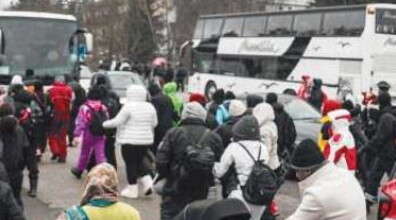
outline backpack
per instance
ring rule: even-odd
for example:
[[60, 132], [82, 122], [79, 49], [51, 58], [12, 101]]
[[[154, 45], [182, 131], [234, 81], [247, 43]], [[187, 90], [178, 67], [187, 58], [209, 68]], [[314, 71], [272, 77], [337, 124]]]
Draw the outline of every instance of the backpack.
[[244, 199], [249, 203], [255, 205], [269, 205], [272, 201], [278, 189], [278, 178], [276, 174], [270, 167], [266, 165], [260, 160], [261, 154], [261, 146], [259, 152], [257, 161], [253, 156], [243, 144], [238, 143], [248, 154], [250, 158], [254, 161], [254, 165], [245, 185], [241, 187]]
[[[198, 142], [193, 142], [186, 147], [184, 154], [183, 161], [181, 165], [181, 182], [186, 184], [191, 187], [193, 185], [201, 185], [202, 181], [206, 181], [211, 177], [214, 164], [216, 160], [215, 154], [211, 147], [206, 145], [203, 143], [206, 137], [210, 134], [210, 130], [206, 129], [202, 136], [200, 138]], [[183, 130], [186, 135], [188, 141], [191, 137], [186, 130]]]
[[103, 124], [107, 119], [108, 121], [108, 117], [105, 111], [101, 109], [101, 110], [96, 111], [95, 109], [88, 105], [85, 105], [90, 109], [91, 115], [91, 119], [88, 126], [89, 130], [93, 136], [101, 136], [105, 135], [105, 129], [103, 128]]
[[102, 104], [107, 108], [109, 115], [110, 118], [114, 118], [118, 113], [121, 108], [121, 106], [119, 102], [116, 98], [110, 96], [102, 100]]

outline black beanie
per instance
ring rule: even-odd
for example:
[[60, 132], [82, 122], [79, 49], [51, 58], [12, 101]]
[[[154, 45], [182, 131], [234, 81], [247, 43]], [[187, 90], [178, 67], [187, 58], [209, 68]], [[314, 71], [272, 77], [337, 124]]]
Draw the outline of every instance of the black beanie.
[[291, 162], [291, 167], [294, 169], [311, 169], [316, 167], [322, 164], [325, 160], [325, 159], [317, 144], [312, 140], [311, 139], [307, 139], [303, 141], [302, 141], [296, 148], [292, 155]]
[[232, 129], [233, 137], [235, 141], [246, 140], [260, 140], [260, 131], [259, 124], [257, 120], [254, 116], [249, 115], [243, 117], [234, 125]]

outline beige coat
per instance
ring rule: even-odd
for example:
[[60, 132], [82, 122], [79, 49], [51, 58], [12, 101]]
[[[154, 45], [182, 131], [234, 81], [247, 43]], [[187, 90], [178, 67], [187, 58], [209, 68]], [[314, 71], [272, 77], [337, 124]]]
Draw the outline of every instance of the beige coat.
[[302, 193], [302, 201], [295, 213], [286, 220], [366, 220], [366, 208], [364, 195], [360, 185], [354, 176], [349, 172], [343, 169], [336, 167], [333, 163], [329, 163], [300, 183], [299, 186]]

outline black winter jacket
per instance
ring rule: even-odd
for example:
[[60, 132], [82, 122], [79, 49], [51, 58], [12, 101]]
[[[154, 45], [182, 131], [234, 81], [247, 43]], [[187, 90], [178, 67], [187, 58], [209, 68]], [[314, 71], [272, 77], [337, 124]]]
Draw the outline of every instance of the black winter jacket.
[[278, 155], [282, 155], [285, 150], [287, 150], [291, 154], [293, 150], [293, 146], [295, 142], [297, 135], [294, 122], [292, 118], [284, 111], [284, 109], [283, 105], [279, 103], [275, 103], [273, 106], [275, 113], [275, 124], [277, 125], [278, 133]]
[[3, 220], [24, 220], [25, 218], [23, 214], [23, 212], [21, 208], [17, 203], [15, 198], [14, 197], [11, 187], [6, 182], [0, 181], [0, 219]]
[[381, 159], [396, 160], [396, 146], [395, 141], [396, 121], [396, 117], [392, 113], [391, 107], [385, 107], [382, 111], [377, 128], [376, 132], [374, 136], [369, 143], [369, 147], [373, 149]]
[[173, 127], [173, 121], [177, 121], [178, 115], [177, 117], [177, 113], [173, 111], [173, 105], [171, 99], [167, 96], [166, 96], [161, 92], [160, 92], [153, 96], [151, 101], [153, 105], [156, 110], [158, 117], [158, 125], [155, 129], [154, 136], [154, 149], [156, 149], [160, 142], [161, 142], [167, 131]]
[[[181, 189], [177, 187], [178, 178], [179, 178], [177, 170], [179, 166], [182, 162], [186, 147], [192, 143], [192, 140], [197, 143], [207, 129], [204, 122], [201, 119], [189, 118], [181, 121], [181, 127], [171, 129], [167, 133], [158, 149], [156, 159], [156, 165], [160, 176], [166, 178], [167, 182], [163, 190], [165, 196], [171, 196], [202, 197], [204, 198], [207, 194], [210, 183], [213, 180], [208, 180], [208, 184], [205, 184], [205, 180], [202, 180], [201, 188], [197, 189]], [[216, 159], [219, 161], [224, 150], [221, 138], [216, 134], [212, 132], [203, 141], [203, 143], [211, 147], [216, 155]], [[196, 134], [188, 138], [184, 129], [190, 134]]]
[[27, 137], [25, 133], [21, 127], [17, 126], [13, 135], [7, 134], [0, 134], [0, 137], [3, 143], [4, 143], [3, 162], [6, 169], [7, 173], [11, 173], [22, 172], [24, 164], [24, 159], [23, 155], [24, 149], [29, 147], [29, 142]]

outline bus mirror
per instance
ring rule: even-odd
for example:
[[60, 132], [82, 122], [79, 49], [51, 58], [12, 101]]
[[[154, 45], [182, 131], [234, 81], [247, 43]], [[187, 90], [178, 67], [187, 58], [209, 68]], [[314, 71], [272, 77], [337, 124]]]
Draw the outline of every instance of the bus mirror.
[[86, 44], [86, 52], [89, 54], [93, 52], [93, 35], [90, 33], [84, 33], [84, 36]]
[[5, 38], [3, 29], [0, 29], [0, 54], [4, 54], [5, 52]]

